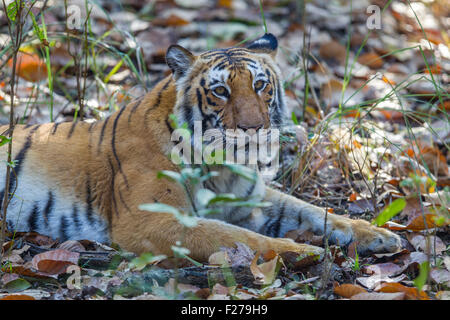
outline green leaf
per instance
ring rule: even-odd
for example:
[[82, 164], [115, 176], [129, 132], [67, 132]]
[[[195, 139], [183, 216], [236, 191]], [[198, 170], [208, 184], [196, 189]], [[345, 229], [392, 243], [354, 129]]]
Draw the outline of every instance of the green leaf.
[[256, 208], [264, 207], [268, 207], [272, 206], [272, 203], [270, 202], [261, 202], [253, 201], [249, 200], [251, 201], [231, 201], [223, 202], [219, 203], [227, 206], [242, 207], [258, 207]]
[[32, 11], [30, 11], [30, 15], [33, 23], [33, 27], [35, 35], [37, 36], [41, 43], [44, 43], [44, 40], [46, 40], [46, 38], [43, 31], [39, 26]]
[[406, 206], [406, 202], [404, 198], [401, 198], [394, 201], [389, 205], [376, 217], [374, 221], [377, 226], [382, 226], [392, 218], [402, 211], [405, 207]]
[[143, 204], [139, 205], [139, 209], [142, 210], [153, 212], [168, 213], [173, 214], [178, 221], [182, 224], [187, 227], [193, 227], [197, 225], [197, 221], [195, 217], [193, 217], [183, 214], [176, 208], [172, 206], [166, 204], [160, 203], [153, 203], [151, 204]]
[[171, 246], [172, 251], [174, 252], [175, 256], [183, 257], [183, 258], [190, 254], [190, 250], [186, 248], [178, 246]]
[[166, 204], [160, 203], [152, 203], [150, 204], [143, 204], [139, 205], [139, 209], [152, 212], [169, 213], [173, 214], [173, 215], [177, 216], [181, 214], [179, 210], [176, 208], [172, 206]]
[[14, 280], [7, 283], [4, 287], [8, 292], [18, 292], [23, 291], [31, 287], [31, 284], [26, 280], [20, 278], [15, 280]]
[[8, 18], [12, 21], [15, 21], [18, 11], [17, 4], [19, 3], [16, 1], [12, 1], [7, 7], [7, 14]]
[[257, 176], [257, 175], [256, 171], [252, 169], [242, 165], [236, 164], [224, 164], [225, 168], [226, 167], [232, 172], [241, 176], [250, 181], [255, 182], [256, 182]]
[[212, 191], [211, 190], [202, 188], [203, 189], [199, 189], [196, 193], [196, 197], [198, 202], [202, 207], [206, 207], [210, 202], [212, 200], [215, 198], [216, 198], [216, 194]]
[[174, 181], [179, 183], [183, 185], [184, 184], [184, 180], [182, 176], [178, 173], [173, 171], [164, 170], [158, 172], [157, 177], [159, 179], [163, 177]]
[[2, 146], [10, 142], [12, 139], [3, 135], [0, 135], [0, 146]]
[[414, 278], [414, 283], [418, 290], [421, 291], [427, 280], [428, 275], [430, 267], [428, 261], [426, 261], [422, 263], [421, 262], [420, 267], [419, 275], [415, 280]]
[[217, 214], [223, 212], [219, 209], [199, 209], [201, 210], [197, 210], [197, 214], [201, 217], [203, 217], [207, 215]]
[[234, 201], [237, 199], [235, 195], [231, 193], [223, 193], [217, 195], [208, 202], [208, 206], [209, 205], [220, 202], [225, 202]]
[[299, 123], [294, 111], [292, 113], [292, 120], [295, 125], [298, 125]]
[[159, 255], [155, 256], [151, 253], [145, 253], [140, 256], [136, 258], [135, 258], [130, 262], [130, 266], [139, 271], [146, 267], [148, 264], [165, 259], [167, 257], [164, 255]]

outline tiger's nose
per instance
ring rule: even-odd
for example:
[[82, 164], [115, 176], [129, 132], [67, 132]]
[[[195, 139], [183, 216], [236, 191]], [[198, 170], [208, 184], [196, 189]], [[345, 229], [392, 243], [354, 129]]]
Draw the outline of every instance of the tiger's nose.
[[256, 131], [264, 127], [264, 123], [260, 123], [258, 124], [239, 124], [238, 123], [237, 128], [241, 129], [245, 131], [250, 129], [254, 129]]

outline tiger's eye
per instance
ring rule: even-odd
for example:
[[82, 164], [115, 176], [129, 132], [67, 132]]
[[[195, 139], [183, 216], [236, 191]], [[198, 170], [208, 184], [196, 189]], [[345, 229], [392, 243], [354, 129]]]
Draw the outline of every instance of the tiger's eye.
[[262, 80], [259, 80], [255, 82], [254, 87], [256, 91], [262, 90], [264, 88], [265, 84], [266, 83]]
[[214, 93], [221, 96], [226, 96], [227, 92], [227, 89], [225, 87], [221, 86], [218, 87], [214, 89]]

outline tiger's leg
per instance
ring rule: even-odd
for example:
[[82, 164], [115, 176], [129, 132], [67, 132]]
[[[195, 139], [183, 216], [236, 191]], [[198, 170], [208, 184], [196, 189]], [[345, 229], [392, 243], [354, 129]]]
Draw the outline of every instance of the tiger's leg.
[[[124, 249], [138, 253], [149, 252], [164, 254], [170, 256], [174, 255], [171, 248], [180, 240], [182, 246], [190, 250], [190, 257], [200, 261], [206, 261], [212, 253], [219, 251], [221, 247], [234, 247], [236, 242], [242, 242], [254, 250], [263, 253], [271, 249], [278, 252], [292, 251], [302, 253], [311, 253], [322, 254], [323, 248], [297, 243], [289, 239], [277, 239], [265, 236], [253, 231], [217, 220], [197, 218], [197, 225], [191, 228], [184, 228], [173, 215], [166, 213], [159, 213], [143, 211], [138, 209], [139, 204], [157, 202], [168, 204], [178, 208], [186, 207], [184, 191], [164, 180], [148, 179], [132, 187], [133, 193], [122, 192], [123, 203], [127, 203], [128, 209], [121, 205], [120, 194], [116, 196], [119, 209], [119, 215], [113, 217], [111, 232], [112, 241], [117, 243]], [[158, 184], [159, 188], [155, 190], [151, 187]], [[116, 187], [115, 192], [119, 192], [120, 187]]]
[[[171, 214], [161, 213], [140, 212], [135, 214], [140, 216], [139, 221], [149, 227], [141, 232], [120, 233], [113, 236], [114, 241], [122, 245], [125, 249], [138, 253], [149, 252], [174, 256], [171, 247], [180, 241], [181, 246], [187, 248], [190, 252], [189, 256], [199, 261], [207, 261], [209, 256], [213, 253], [219, 251], [221, 247], [235, 247], [236, 242], [244, 243], [254, 250], [263, 253], [271, 249], [278, 253], [289, 251], [301, 253], [314, 253], [319, 255], [323, 252], [323, 248], [297, 243], [287, 238], [271, 238], [255, 232], [217, 220], [198, 218], [196, 227], [184, 228]], [[135, 230], [139, 227], [135, 225]]]
[[[305, 230], [309, 230], [317, 234], [322, 235], [325, 230], [325, 210], [270, 188], [266, 188], [266, 192], [264, 200], [273, 203], [271, 207], [264, 208], [262, 212], [254, 211], [245, 223], [240, 225], [272, 237], [282, 237], [287, 231], [296, 229]], [[327, 219], [326, 234], [330, 242], [336, 244], [345, 246], [355, 241], [357, 242], [357, 249], [359, 253], [376, 252], [392, 252], [398, 250], [401, 246], [400, 237], [388, 230], [376, 227], [364, 220], [355, 220], [332, 214], [328, 214]]]

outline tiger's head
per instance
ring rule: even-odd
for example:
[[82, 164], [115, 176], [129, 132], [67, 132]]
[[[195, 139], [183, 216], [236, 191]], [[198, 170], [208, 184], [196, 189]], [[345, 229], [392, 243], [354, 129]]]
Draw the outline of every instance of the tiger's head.
[[194, 121], [201, 121], [202, 130], [217, 129], [224, 131], [230, 129], [254, 130], [267, 129], [280, 126], [282, 122], [284, 109], [284, 98], [279, 70], [274, 60], [276, 55], [278, 44], [277, 39], [271, 34], [267, 34], [243, 47], [235, 47], [208, 51], [196, 56], [186, 49], [178, 45], [169, 46], [166, 56], [167, 65], [171, 68], [177, 89], [177, 99], [174, 111], [180, 124], [187, 123], [192, 132], [194, 126]]

